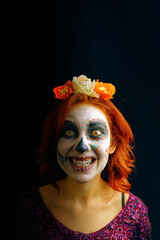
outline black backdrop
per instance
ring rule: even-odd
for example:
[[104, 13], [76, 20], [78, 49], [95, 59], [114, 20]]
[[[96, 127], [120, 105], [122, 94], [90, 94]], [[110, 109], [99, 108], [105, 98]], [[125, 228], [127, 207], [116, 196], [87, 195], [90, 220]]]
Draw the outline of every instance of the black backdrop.
[[52, 87], [63, 84], [74, 76], [83, 74], [93, 79], [99, 79], [100, 81], [113, 83], [116, 87], [116, 93], [113, 101], [123, 114], [131, 126], [135, 137], [136, 147], [135, 151], [137, 172], [131, 178], [132, 187], [131, 191], [142, 199], [149, 208], [149, 215], [153, 229], [153, 239], [157, 239], [158, 235], [158, 220], [160, 215], [159, 198], [159, 131], [159, 109], [160, 105], [159, 96], [159, 44], [160, 40], [159, 17], [160, 6], [159, 1], [123, 0], [115, 0], [111, 1], [101, 0], [92, 0], [78, 1], [64, 1], [23, 4], [21, 16], [18, 20], [18, 31], [16, 45], [19, 58], [17, 71], [22, 73], [20, 77], [19, 86], [15, 91], [18, 99], [13, 116], [16, 123], [15, 131], [18, 141], [13, 140], [12, 143], [15, 147], [13, 153], [15, 157], [9, 161], [9, 166], [13, 176], [12, 180], [14, 183], [12, 209], [16, 208], [18, 198], [23, 192], [39, 182], [38, 177], [37, 162], [37, 149], [39, 145], [42, 126], [46, 115], [52, 104], [53, 98]]

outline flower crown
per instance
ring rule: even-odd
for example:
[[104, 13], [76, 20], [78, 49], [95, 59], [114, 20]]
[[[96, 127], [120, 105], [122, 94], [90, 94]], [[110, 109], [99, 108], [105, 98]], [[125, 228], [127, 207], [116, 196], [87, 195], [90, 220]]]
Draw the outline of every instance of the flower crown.
[[114, 98], [112, 97], [115, 93], [115, 86], [110, 83], [107, 83], [99, 82], [98, 78], [95, 82], [95, 80], [91, 81], [91, 79], [83, 75], [81, 75], [77, 78], [78, 77], [73, 77], [73, 81], [71, 82], [70, 80], [67, 82], [62, 86], [58, 86], [53, 89], [53, 91], [55, 94], [55, 98], [60, 99], [67, 99], [71, 94], [76, 93], [81, 93], [91, 97], [99, 98], [100, 97], [104, 99], [104, 100], [108, 100]]

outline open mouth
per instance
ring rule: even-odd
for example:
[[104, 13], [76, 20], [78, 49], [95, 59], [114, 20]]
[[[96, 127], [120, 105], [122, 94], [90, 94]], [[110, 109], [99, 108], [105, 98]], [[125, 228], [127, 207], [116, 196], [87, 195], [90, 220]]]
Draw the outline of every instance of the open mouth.
[[92, 168], [96, 160], [96, 158], [92, 157], [81, 158], [77, 157], [71, 157], [73, 158], [69, 158], [70, 163], [71, 163], [73, 168], [77, 171], [81, 172], [88, 171]]

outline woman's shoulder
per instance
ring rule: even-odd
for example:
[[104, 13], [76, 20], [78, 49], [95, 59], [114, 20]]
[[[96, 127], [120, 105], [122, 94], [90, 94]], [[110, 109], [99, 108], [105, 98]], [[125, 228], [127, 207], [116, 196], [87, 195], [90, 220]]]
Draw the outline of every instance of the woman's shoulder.
[[140, 239], [151, 239], [150, 237], [151, 233], [151, 229], [152, 229], [148, 214], [148, 208], [146, 204], [144, 203], [142, 199], [130, 192], [130, 194], [127, 205], [126, 210], [125, 212], [124, 210], [124, 214], [127, 220], [128, 219], [129, 219], [133, 221], [138, 227], [139, 225], [140, 233]]
[[125, 209], [127, 213], [133, 220], [138, 221], [141, 219], [145, 220], [146, 219], [148, 218], [148, 208], [146, 204], [145, 204], [141, 198], [130, 192], [129, 195], [128, 201], [127, 201]]
[[24, 213], [24, 215], [27, 211], [31, 211], [32, 207], [33, 209], [36, 204], [37, 206], [37, 204], [40, 200], [40, 196], [38, 188], [38, 186], [34, 186], [27, 190], [22, 193], [19, 199], [18, 204], [18, 210]]
[[129, 204], [129, 207], [134, 208], [132, 207], [137, 208], [146, 209], [147, 211], [148, 207], [147, 206], [141, 198], [131, 192], [130, 191], [128, 200]]
[[20, 197], [20, 200], [24, 200], [22, 201], [28, 200], [26, 201], [34, 199], [38, 197], [39, 197], [39, 189], [38, 191], [39, 187], [38, 186], [34, 186], [28, 189], [29, 190], [24, 191]]
[[47, 184], [47, 185], [34, 186], [27, 190], [20, 196], [19, 200], [19, 204], [18, 204], [20, 208], [25, 210], [26, 211], [31, 209], [35, 207], [43, 205], [43, 196], [49, 195], [50, 196], [52, 192], [52, 198], [54, 193], [55, 196], [56, 194], [56, 190], [51, 184]]

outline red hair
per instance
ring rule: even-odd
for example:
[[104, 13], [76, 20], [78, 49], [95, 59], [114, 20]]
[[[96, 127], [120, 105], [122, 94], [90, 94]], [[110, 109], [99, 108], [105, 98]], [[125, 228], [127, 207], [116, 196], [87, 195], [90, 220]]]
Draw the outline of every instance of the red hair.
[[135, 157], [132, 151], [134, 142], [134, 139], [132, 131], [129, 125], [123, 116], [113, 103], [110, 100], [106, 101], [100, 98], [93, 98], [80, 93], [72, 94], [67, 100], [57, 100], [48, 114], [46, 118], [42, 132], [42, 136], [39, 151], [40, 177], [47, 183], [53, 183], [56, 187], [56, 181], [57, 181], [65, 177], [66, 175], [59, 165], [57, 159], [56, 154], [56, 150], [58, 139], [62, 129], [65, 118], [68, 112], [74, 105], [82, 103], [87, 104], [91, 104], [101, 109], [106, 116], [110, 127], [111, 135], [111, 144], [116, 147], [114, 153], [110, 155], [106, 168], [102, 171], [102, 178], [106, 181], [116, 190], [124, 192], [130, 191], [131, 185], [128, 180], [128, 177], [134, 168]]

